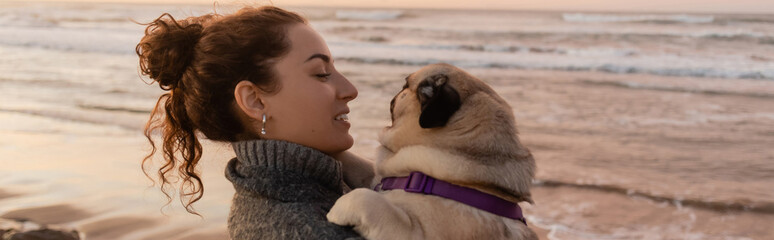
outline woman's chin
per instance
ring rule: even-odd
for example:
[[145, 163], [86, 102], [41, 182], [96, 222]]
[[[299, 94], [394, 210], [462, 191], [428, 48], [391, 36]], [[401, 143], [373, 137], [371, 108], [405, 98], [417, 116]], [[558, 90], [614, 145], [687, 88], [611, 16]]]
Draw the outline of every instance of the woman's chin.
[[329, 155], [334, 155], [340, 153], [349, 149], [354, 145], [354, 141], [352, 136], [348, 134], [344, 136], [338, 137], [334, 139], [333, 139], [329, 142], [330, 144], [323, 149], [318, 149], [321, 151]]
[[342, 151], [345, 151], [349, 149], [354, 145], [354, 141], [353, 137], [349, 134], [347, 133], [345, 137], [342, 138], [342, 142], [340, 145]]

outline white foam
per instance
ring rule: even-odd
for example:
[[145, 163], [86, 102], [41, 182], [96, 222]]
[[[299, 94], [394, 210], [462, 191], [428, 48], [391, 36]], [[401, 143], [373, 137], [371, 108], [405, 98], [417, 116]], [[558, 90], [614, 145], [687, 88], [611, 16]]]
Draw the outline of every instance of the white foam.
[[142, 30], [139, 25], [135, 31], [100, 29], [56, 28], [36, 28], [14, 27], [0, 27], [0, 44], [5, 45], [70, 51], [81, 52], [99, 52], [129, 54], [134, 53], [134, 47], [140, 39]]
[[660, 21], [686, 23], [711, 23], [715, 20], [714, 16], [692, 15], [679, 14], [677, 15], [636, 15], [614, 14], [594, 14], [572, 13], [562, 14], [562, 20], [569, 22], [602, 23], [631, 22]]
[[392, 20], [397, 19], [403, 15], [403, 11], [383, 11], [379, 10], [371, 11], [364, 11], [344, 10], [336, 11], [336, 18], [343, 20], [366, 20], [375, 21]]

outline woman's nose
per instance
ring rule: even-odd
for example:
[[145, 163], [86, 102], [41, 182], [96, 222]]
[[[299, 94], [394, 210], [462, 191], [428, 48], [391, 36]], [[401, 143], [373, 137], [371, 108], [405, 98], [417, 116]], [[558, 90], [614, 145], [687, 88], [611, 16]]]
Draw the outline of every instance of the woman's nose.
[[340, 77], [340, 83], [338, 87], [338, 97], [348, 102], [356, 98], [358, 94], [358, 91], [347, 78], [340, 74], [338, 74]]

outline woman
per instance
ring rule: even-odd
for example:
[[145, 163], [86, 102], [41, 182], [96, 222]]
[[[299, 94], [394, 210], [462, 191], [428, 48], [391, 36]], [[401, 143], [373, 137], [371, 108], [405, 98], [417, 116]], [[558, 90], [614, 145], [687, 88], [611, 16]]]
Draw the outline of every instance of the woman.
[[[341, 227], [326, 221], [325, 215], [338, 198], [352, 187], [365, 186], [373, 175], [370, 164], [346, 152], [354, 143], [348, 132], [347, 103], [357, 97], [357, 89], [333, 67], [333, 59], [326, 44], [301, 16], [275, 7], [247, 8], [230, 15], [206, 15], [178, 21], [166, 13], [148, 25], [145, 35], [137, 46], [141, 70], [168, 92], [161, 95], [144, 133], [152, 145], [151, 134], [158, 128], [162, 132], [165, 163], [158, 171], [163, 191], [168, 195], [169, 178], [177, 175], [183, 179], [180, 196], [190, 198], [185, 209], [195, 214], [190, 205], [200, 199], [204, 189], [195, 169], [203, 151], [198, 139], [200, 133], [210, 140], [231, 142], [237, 156], [227, 164], [226, 175], [236, 189], [228, 225], [232, 239], [342, 239], [359, 237], [351, 228]], [[143, 167], [156, 150], [154, 145], [153, 151], [143, 162]], [[350, 173], [342, 174], [342, 166]]]

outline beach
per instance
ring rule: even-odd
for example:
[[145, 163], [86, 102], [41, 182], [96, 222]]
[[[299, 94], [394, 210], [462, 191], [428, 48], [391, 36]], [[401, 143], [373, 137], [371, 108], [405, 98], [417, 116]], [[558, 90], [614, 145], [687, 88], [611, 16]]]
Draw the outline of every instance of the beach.
[[[445, 61], [460, 67], [491, 85], [513, 108], [522, 142], [533, 152], [538, 168], [532, 191], [535, 204], [521, 203], [530, 227], [545, 239], [774, 239], [774, 173], [774, 26], [773, 15], [610, 13], [296, 8], [328, 42], [338, 70], [358, 88], [359, 96], [349, 104], [355, 153], [374, 159], [378, 132], [390, 123], [389, 102], [402, 86], [404, 77], [426, 64]], [[205, 197], [193, 206], [202, 216], [187, 214], [177, 198], [165, 207], [166, 199], [141, 171], [140, 163], [151, 148], [141, 131], [161, 90], [139, 76], [134, 46], [142, 36], [142, 27], [128, 20], [146, 22], [166, 11], [183, 16], [209, 12], [213, 6], [129, 4], [58, 5], [54, 3], [0, 3], [0, 128], [0, 217], [77, 230], [83, 239], [227, 239], [226, 224], [233, 188], [224, 176], [225, 163], [235, 155], [229, 144], [205, 141], [200, 170], [204, 179]], [[235, 7], [223, 6], [223, 13]]]

